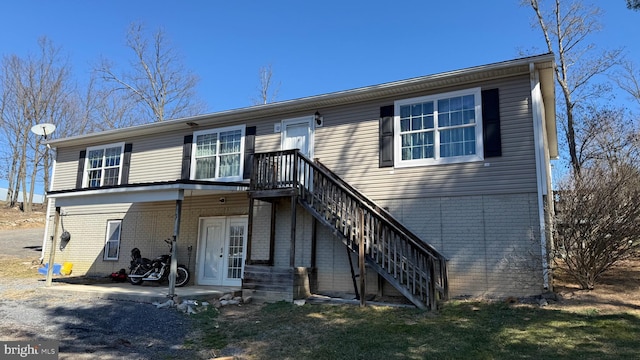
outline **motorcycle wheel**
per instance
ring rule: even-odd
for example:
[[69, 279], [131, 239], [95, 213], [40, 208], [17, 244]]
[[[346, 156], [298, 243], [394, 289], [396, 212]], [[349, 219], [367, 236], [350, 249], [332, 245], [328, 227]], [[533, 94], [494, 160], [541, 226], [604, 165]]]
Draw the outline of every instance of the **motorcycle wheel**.
[[[129, 277], [129, 282], [134, 285], [140, 285], [143, 281], [141, 277], [139, 277], [133, 278]], [[142, 275], [145, 273], [143, 269], [139, 266], [132, 271], [131, 272], [130, 274], [137, 275]]]
[[178, 266], [177, 269], [175, 286], [177, 287], [181, 287], [187, 284], [189, 280], [190, 275], [188, 270], [183, 266]]

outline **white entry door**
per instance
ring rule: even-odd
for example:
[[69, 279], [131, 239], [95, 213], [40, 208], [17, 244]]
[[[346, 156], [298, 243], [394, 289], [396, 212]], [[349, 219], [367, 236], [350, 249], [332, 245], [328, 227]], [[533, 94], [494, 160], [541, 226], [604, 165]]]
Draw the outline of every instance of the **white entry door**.
[[[310, 159], [313, 159], [313, 119], [312, 115], [307, 117], [296, 118], [283, 120], [282, 125], [281, 150], [299, 149], [301, 153]], [[298, 181], [302, 184], [309, 188], [311, 184], [306, 182], [303, 167], [298, 163]], [[292, 177], [287, 176], [292, 169], [283, 169], [282, 178], [289, 179]], [[306, 176], [312, 177], [312, 173], [308, 173]]]
[[247, 229], [247, 217], [216, 217], [214, 218], [204, 218], [200, 219], [198, 243], [197, 284], [202, 285], [213, 285], [240, 286], [244, 268], [244, 260], [246, 251]]
[[282, 125], [282, 139], [281, 150], [298, 149], [302, 152], [301, 153], [310, 158], [313, 156], [313, 117], [309, 116], [310, 117], [305, 117], [283, 120]]

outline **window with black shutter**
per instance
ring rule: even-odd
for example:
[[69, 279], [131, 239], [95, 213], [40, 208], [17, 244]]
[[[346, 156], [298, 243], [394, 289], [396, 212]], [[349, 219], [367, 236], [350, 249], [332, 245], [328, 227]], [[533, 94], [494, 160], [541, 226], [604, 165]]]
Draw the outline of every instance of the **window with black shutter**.
[[395, 101], [393, 106], [380, 107], [380, 167], [405, 167], [481, 161], [486, 157], [501, 156], [499, 93], [498, 89], [482, 90], [478, 88], [456, 91]]

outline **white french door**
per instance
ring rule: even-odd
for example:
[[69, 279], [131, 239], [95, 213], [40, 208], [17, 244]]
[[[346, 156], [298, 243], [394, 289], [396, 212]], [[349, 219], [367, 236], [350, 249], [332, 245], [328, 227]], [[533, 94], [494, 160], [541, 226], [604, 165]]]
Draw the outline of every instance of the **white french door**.
[[244, 260], [246, 252], [247, 230], [247, 217], [212, 217], [200, 219], [198, 240], [197, 283], [201, 285], [211, 285], [240, 286], [244, 268]]

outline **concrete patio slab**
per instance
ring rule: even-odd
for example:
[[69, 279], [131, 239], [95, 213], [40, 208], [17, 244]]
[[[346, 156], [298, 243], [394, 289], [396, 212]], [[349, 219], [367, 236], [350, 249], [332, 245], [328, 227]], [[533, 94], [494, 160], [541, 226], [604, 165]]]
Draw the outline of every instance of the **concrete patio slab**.
[[[128, 283], [74, 283], [55, 281], [51, 287], [43, 287], [39, 289], [44, 292], [63, 292], [71, 294], [84, 295], [89, 295], [98, 298], [116, 300], [122, 300], [146, 303], [163, 302], [168, 299], [169, 290], [168, 286], [159, 286], [155, 284], [132, 285]], [[228, 293], [241, 294], [239, 287], [195, 286], [187, 286], [175, 289], [176, 295], [183, 300], [207, 300], [216, 299]]]

